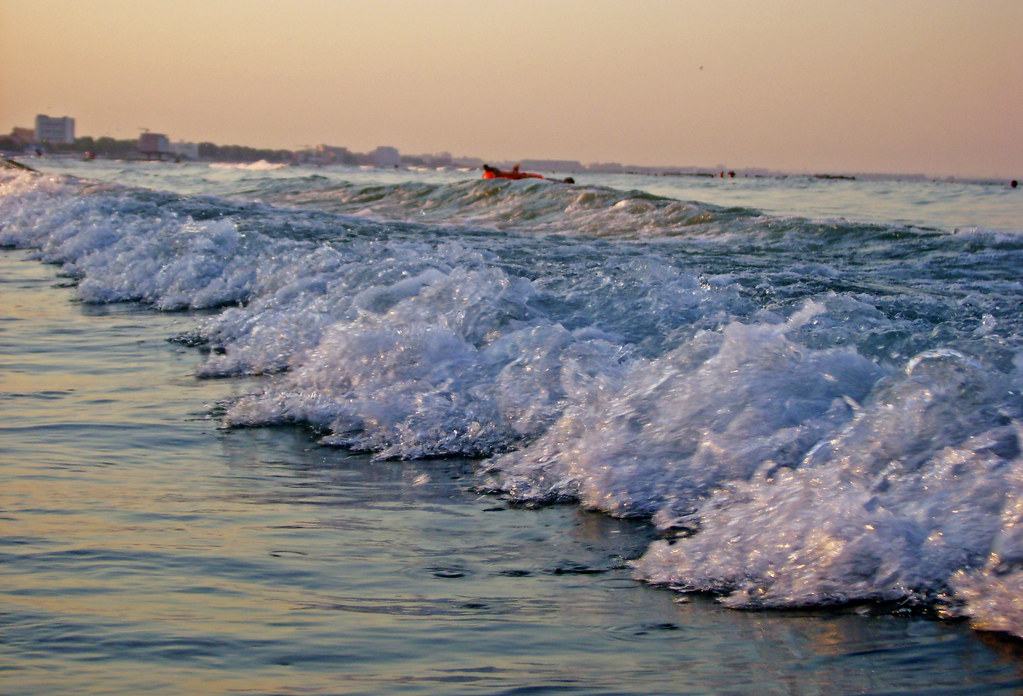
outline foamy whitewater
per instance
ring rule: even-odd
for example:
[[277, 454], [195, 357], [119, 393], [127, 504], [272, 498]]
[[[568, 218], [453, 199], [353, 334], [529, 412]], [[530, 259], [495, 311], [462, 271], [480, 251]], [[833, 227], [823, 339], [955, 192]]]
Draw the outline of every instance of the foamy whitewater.
[[45, 173], [0, 172], [0, 245], [37, 249], [39, 261], [61, 265], [85, 303], [142, 302], [163, 310], [211, 309], [206, 318], [175, 339], [204, 351], [203, 378], [265, 377], [255, 392], [210, 408], [226, 427], [298, 424], [315, 429], [324, 444], [400, 459], [464, 456], [479, 458], [476, 488], [529, 505], [572, 502], [613, 516], [650, 518], [663, 533], [634, 564], [635, 577], [685, 593], [712, 593], [731, 608], [806, 607], [858, 603], [968, 618], [975, 628], [1023, 636], [1023, 277], [1023, 194], [1001, 183], [823, 181], [806, 178], [731, 181], [578, 175], [575, 187], [544, 181], [482, 181], [477, 173], [95, 163], [49, 163]]

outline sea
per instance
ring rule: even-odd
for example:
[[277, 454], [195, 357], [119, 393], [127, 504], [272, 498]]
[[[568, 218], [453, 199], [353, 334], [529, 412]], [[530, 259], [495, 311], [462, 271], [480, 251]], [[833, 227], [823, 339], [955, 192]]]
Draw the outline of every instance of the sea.
[[0, 694], [290, 694], [690, 694], [695, 695], [1022, 694], [1023, 674], [1023, 192], [1004, 181], [576, 174], [576, 182], [481, 180], [479, 171], [76, 160], [43, 157], [23, 160], [38, 171], [0, 170]]

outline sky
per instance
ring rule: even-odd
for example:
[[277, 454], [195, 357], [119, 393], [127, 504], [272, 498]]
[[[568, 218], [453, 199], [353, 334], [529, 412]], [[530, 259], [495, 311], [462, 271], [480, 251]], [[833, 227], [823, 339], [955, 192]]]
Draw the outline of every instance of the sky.
[[106, 0], [0, 0], [0, 134], [16, 126], [33, 127], [35, 115], [73, 116], [78, 136], [134, 138], [145, 129], [167, 134], [173, 140], [294, 149], [326, 143], [363, 153], [387, 144], [406, 154], [449, 153], [495, 160], [558, 159], [657, 166], [751, 168], [814, 173], [922, 173], [934, 176], [1023, 177], [1023, 1], [1019, 0]]

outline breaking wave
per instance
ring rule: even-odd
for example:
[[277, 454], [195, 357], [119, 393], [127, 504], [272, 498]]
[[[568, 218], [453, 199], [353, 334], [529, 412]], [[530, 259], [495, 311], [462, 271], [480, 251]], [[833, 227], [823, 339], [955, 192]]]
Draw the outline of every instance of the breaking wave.
[[141, 301], [163, 310], [214, 309], [181, 339], [206, 351], [198, 375], [210, 378], [264, 375], [257, 390], [222, 406], [227, 427], [300, 423], [318, 430], [324, 443], [400, 458], [466, 455], [481, 458], [477, 487], [529, 504], [571, 501], [612, 515], [651, 518], [665, 536], [634, 563], [637, 577], [685, 592], [713, 592], [735, 607], [785, 607], [863, 602], [890, 603], [970, 618], [977, 627], [1023, 636], [1023, 464], [1019, 449], [1023, 360], [1019, 269], [1023, 245], [1014, 235], [973, 230], [959, 235], [909, 227], [784, 218], [612, 189], [531, 182], [348, 184], [312, 177], [251, 181], [230, 196], [175, 194], [57, 176], [0, 173], [0, 244], [36, 249], [40, 260], [61, 265], [85, 302]]

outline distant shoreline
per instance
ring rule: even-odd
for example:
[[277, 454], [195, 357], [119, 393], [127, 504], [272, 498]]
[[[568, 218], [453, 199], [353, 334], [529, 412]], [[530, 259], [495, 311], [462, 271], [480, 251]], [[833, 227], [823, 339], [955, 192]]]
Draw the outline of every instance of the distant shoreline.
[[[803, 178], [833, 181], [906, 181], [962, 183], [1000, 185], [1009, 183], [1009, 177], [973, 177], [935, 176], [918, 173], [889, 173], [873, 172], [839, 173], [788, 172], [756, 168], [740, 168], [723, 170], [718, 168], [623, 165], [583, 165], [577, 162], [573, 167], [555, 168], [536, 166], [542, 162], [526, 159], [517, 161], [492, 160], [499, 166], [508, 168], [520, 163], [523, 169], [560, 174], [629, 175], [663, 177], [687, 177], [724, 180], [757, 178], [768, 179]], [[270, 160], [265, 157], [211, 158], [167, 157], [163, 159], [148, 159], [139, 153], [117, 154], [92, 154], [73, 151], [46, 152], [38, 155], [0, 150], [0, 157], [14, 164], [29, 167], [24, 161], [49, 158], [67, 160], [71, 159], [161, 163], [252, 164], [262, 161], [291, 166], [310, 166], [371, 167], [385, 169], [398, 168], [410, 170], [420, 169], [440, 171], [452, 169], [470, 171], [480, 169], [483, 164], [475, 164], [475, 158], [460, 158], [454, 163], [434, 165], [424, 163], [420, 156], [409, 156], [398, 165], [378, 165], [367, 162], [354, 163], [290, 160], [279, 157]], [[242, 150], [250, 150], [239, 146], [230, 146]]]

